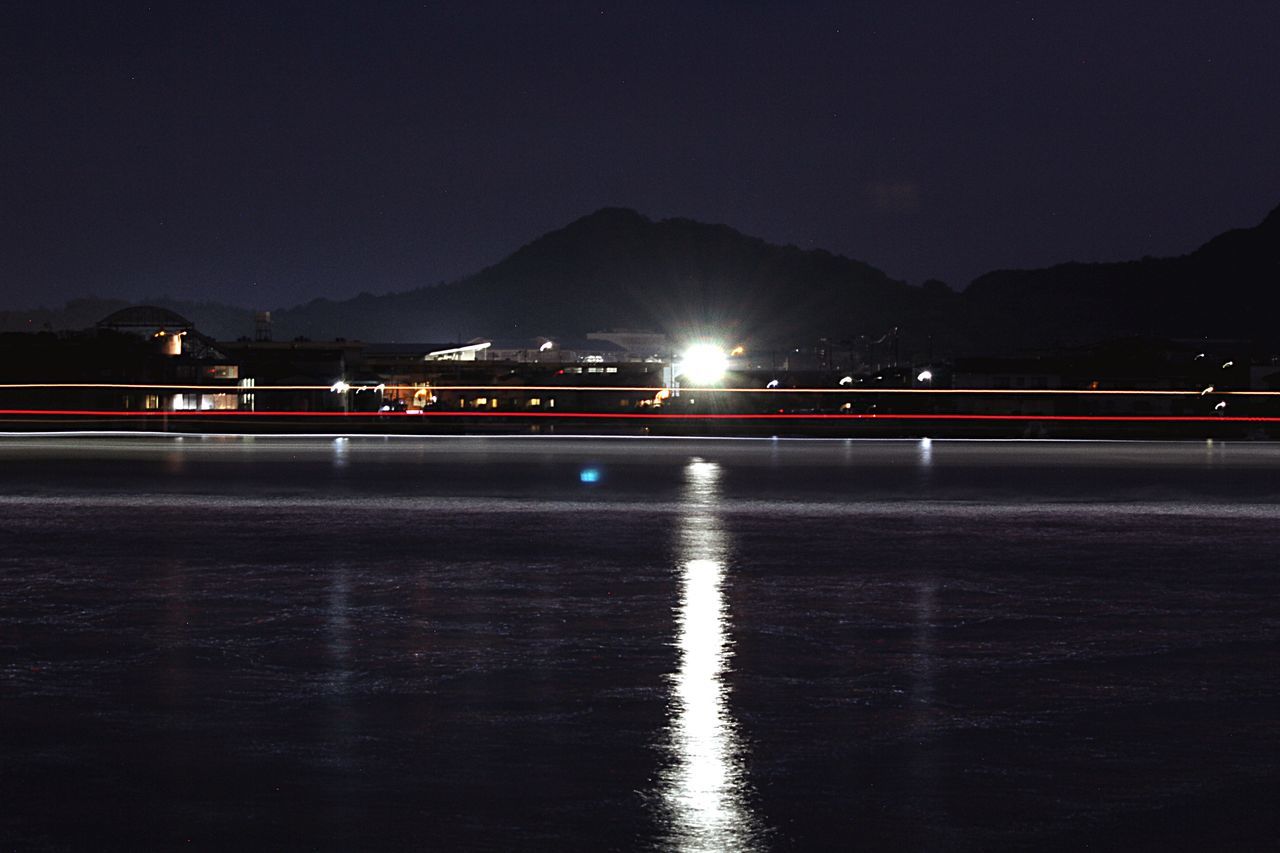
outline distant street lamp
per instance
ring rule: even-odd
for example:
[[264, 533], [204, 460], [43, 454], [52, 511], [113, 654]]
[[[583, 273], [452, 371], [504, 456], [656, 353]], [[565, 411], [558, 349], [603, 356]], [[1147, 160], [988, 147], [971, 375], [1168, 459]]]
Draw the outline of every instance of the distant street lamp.
[[352, 386], [344, 380], [339, 378], [330, 388], [331, 392], [339, 393], [342, 405], [342, 412], [348, 412], [350, 403], [347, 393]]

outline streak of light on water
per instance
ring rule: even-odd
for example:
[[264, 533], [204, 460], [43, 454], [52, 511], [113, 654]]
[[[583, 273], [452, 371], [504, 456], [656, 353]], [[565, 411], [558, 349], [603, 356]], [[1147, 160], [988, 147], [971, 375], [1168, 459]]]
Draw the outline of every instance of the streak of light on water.
[[181, 846], [343, 849], [839, 849], [976, 850], [1185, 847], [1255, 849], [1276, 838], [1269, 800], [1280, 771], [1274, 648], [1280, 643], [1280, 448], [1269, 444], [889, 441], [117, 437], [0, 439], [0, 838], [20, 849], [168, 849]]
[[668, 745], [674, 765], [661, 774], [661, 795], [669, 811], [668, 847], [685, 851], [756, 850], [760, 832], [751, 808], [742, 746], [732, 714], [725, 678], [731, 660], [730, 615], [722, 590], [728, 557], [726, 536], [718, 516], [720, 465], [694, 457], [685, 468], [686, 483], [678, 531], [678, 569], [680, 573], [680, 593], [676, 619], [679, 668], [672, 678], [670, 739]]

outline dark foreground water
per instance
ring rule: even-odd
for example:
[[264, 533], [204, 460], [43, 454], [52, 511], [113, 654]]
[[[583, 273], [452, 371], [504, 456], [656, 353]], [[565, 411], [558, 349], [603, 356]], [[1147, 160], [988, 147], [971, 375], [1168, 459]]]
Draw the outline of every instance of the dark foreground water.
[[0, 845], [3, 849], [542, 850], [875, 850], [1276, 849], [1280, 753], [1280, 449], [1277, 445], [528, 439], [26, 438], [0, 439]]

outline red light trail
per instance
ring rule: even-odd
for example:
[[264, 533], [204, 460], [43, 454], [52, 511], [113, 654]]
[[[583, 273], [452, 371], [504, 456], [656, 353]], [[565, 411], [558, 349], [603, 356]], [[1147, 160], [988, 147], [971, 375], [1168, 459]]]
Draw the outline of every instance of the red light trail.
[[676, 421], [906, 421], [929, 422], [965, 421], [1011, 422], [1180, 423], [1253, 423], [1280, 424], [1280, 416], [1178, 415], [1063, 415], [947, 413], [941, 414], [793, 413], [682, 413], [529, 412], [474, 410], [421, 412], [257, 411], [216, 410], [204, 411], [0, 409], [0, 417], [67, 417], [79, 419], [148, 418], [156, 419], [179, 418], [225, 419], [252, 418], [325, 418], [423, 420], [452, 418], [501, 419], [562, 419]]

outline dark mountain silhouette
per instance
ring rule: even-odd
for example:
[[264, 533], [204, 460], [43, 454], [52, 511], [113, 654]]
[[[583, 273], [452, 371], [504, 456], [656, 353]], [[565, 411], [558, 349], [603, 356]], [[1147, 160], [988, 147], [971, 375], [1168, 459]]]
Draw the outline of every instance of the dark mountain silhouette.
[[[938, 353], [988, 353], [1086, 343], [1128, 335], [1249, 338], [1270, 344], [1280, 341], [1275, 322], [1280, 299], [1280, 207], [1256, 227], [1226, 232], [1186, 256], [1115, 263], [1068, 263], [1044, 269], [996, 271], [979, 277], [961, 294], [934, 280], [913, 288], [864, 263], [822, 251], [770, 244], [723, 226], [678, 219], [653, 221], [629, 209], [603, 209], [535, 240], [492, 267], [455, 282], [385, 295], [364, 294], [344, 301], [319, 300], [274, 312], [276, 339], [341, 337], [380, 341], [419, 341], [576, 336], [610, 327], [662, 330], [679, 341], [704, 332], [757, 345], [808, 344], [823, 336], [837, 343], [863, 336], [874, 339], [899, 326], [904, 353], [930, 342]], [[125, 303], [115, 300], [76, 300], [60, 310], [0, 313], [0, 329], [84, 328]], [[222, 339], [252, 334], [252, 312], [241, 307], [154, 300], [192, 319], [200, 329]]]
[[283, 333], [407, 340], [576, 335], [605, 328], [640, 327], [666, 331], [678, 340], [705, 329], [756, 343], [807, 343], [823, 336], [835, 341], [876, 336], [900, 326], [904, 347], [922, 347], [929, 338], [939, 352], [995, 352], [1085, 343], [1127, 335], [1279, 339], [1274, 323], [1280, 292], [1280, 214], [1280, 207], [1256, 227], [1223, 233], [1187, 256], [1116, 263], [1064, 264], [1045, 269], [999, 271], [982, 276], [960, 295], [935, 281], [913, 288], [862, 262], [820, 251], [773, 245], [723, 226], [673, 219], [654, 222], [631, 210], [605, 208], [532, 242], [493, 267], [454, 283], [385, 296], [363, 296], [344, 302], [317, 301], [276, 315]]
[[1044, 269], [991, 272], [976, 279], [963, 294], [963, 322], [979, 337], [1002, 340], [1004, 348], [1036, 346], [1048, 343], [1082, 343], [1128, 335], [1249, 339], [1272, 344], [1280, 340], [1276, 319], [1280, 304], [1280, 208], [1276, 208], [1257, 227], [1227, 231], [1185, 256], [1114, 263], [1067, 263]]
[[928, 315], [927, 303], [945, 301], [950, 293], [930, 294], [894, 280], [866, 264], [827, 253], [772, 245], [723, 226], [676, 219], [654, 222], [631, 210], [603, 209], [533, 241], [499, 263], [461, 281], [399, 294], [361, 297], [340, 303], [319, 301], [275, 314], [276, 327], [284, 334], [334, 335], [399, 340], [443, 340], [489, 337], [575, 336], [607, 328], [644, 328], [664, 331], [677, 338], [712, 329], [729, 338], [771, 342], [804, 341], [815, 335], [883, 334], [902, 316], [917, 318]]

